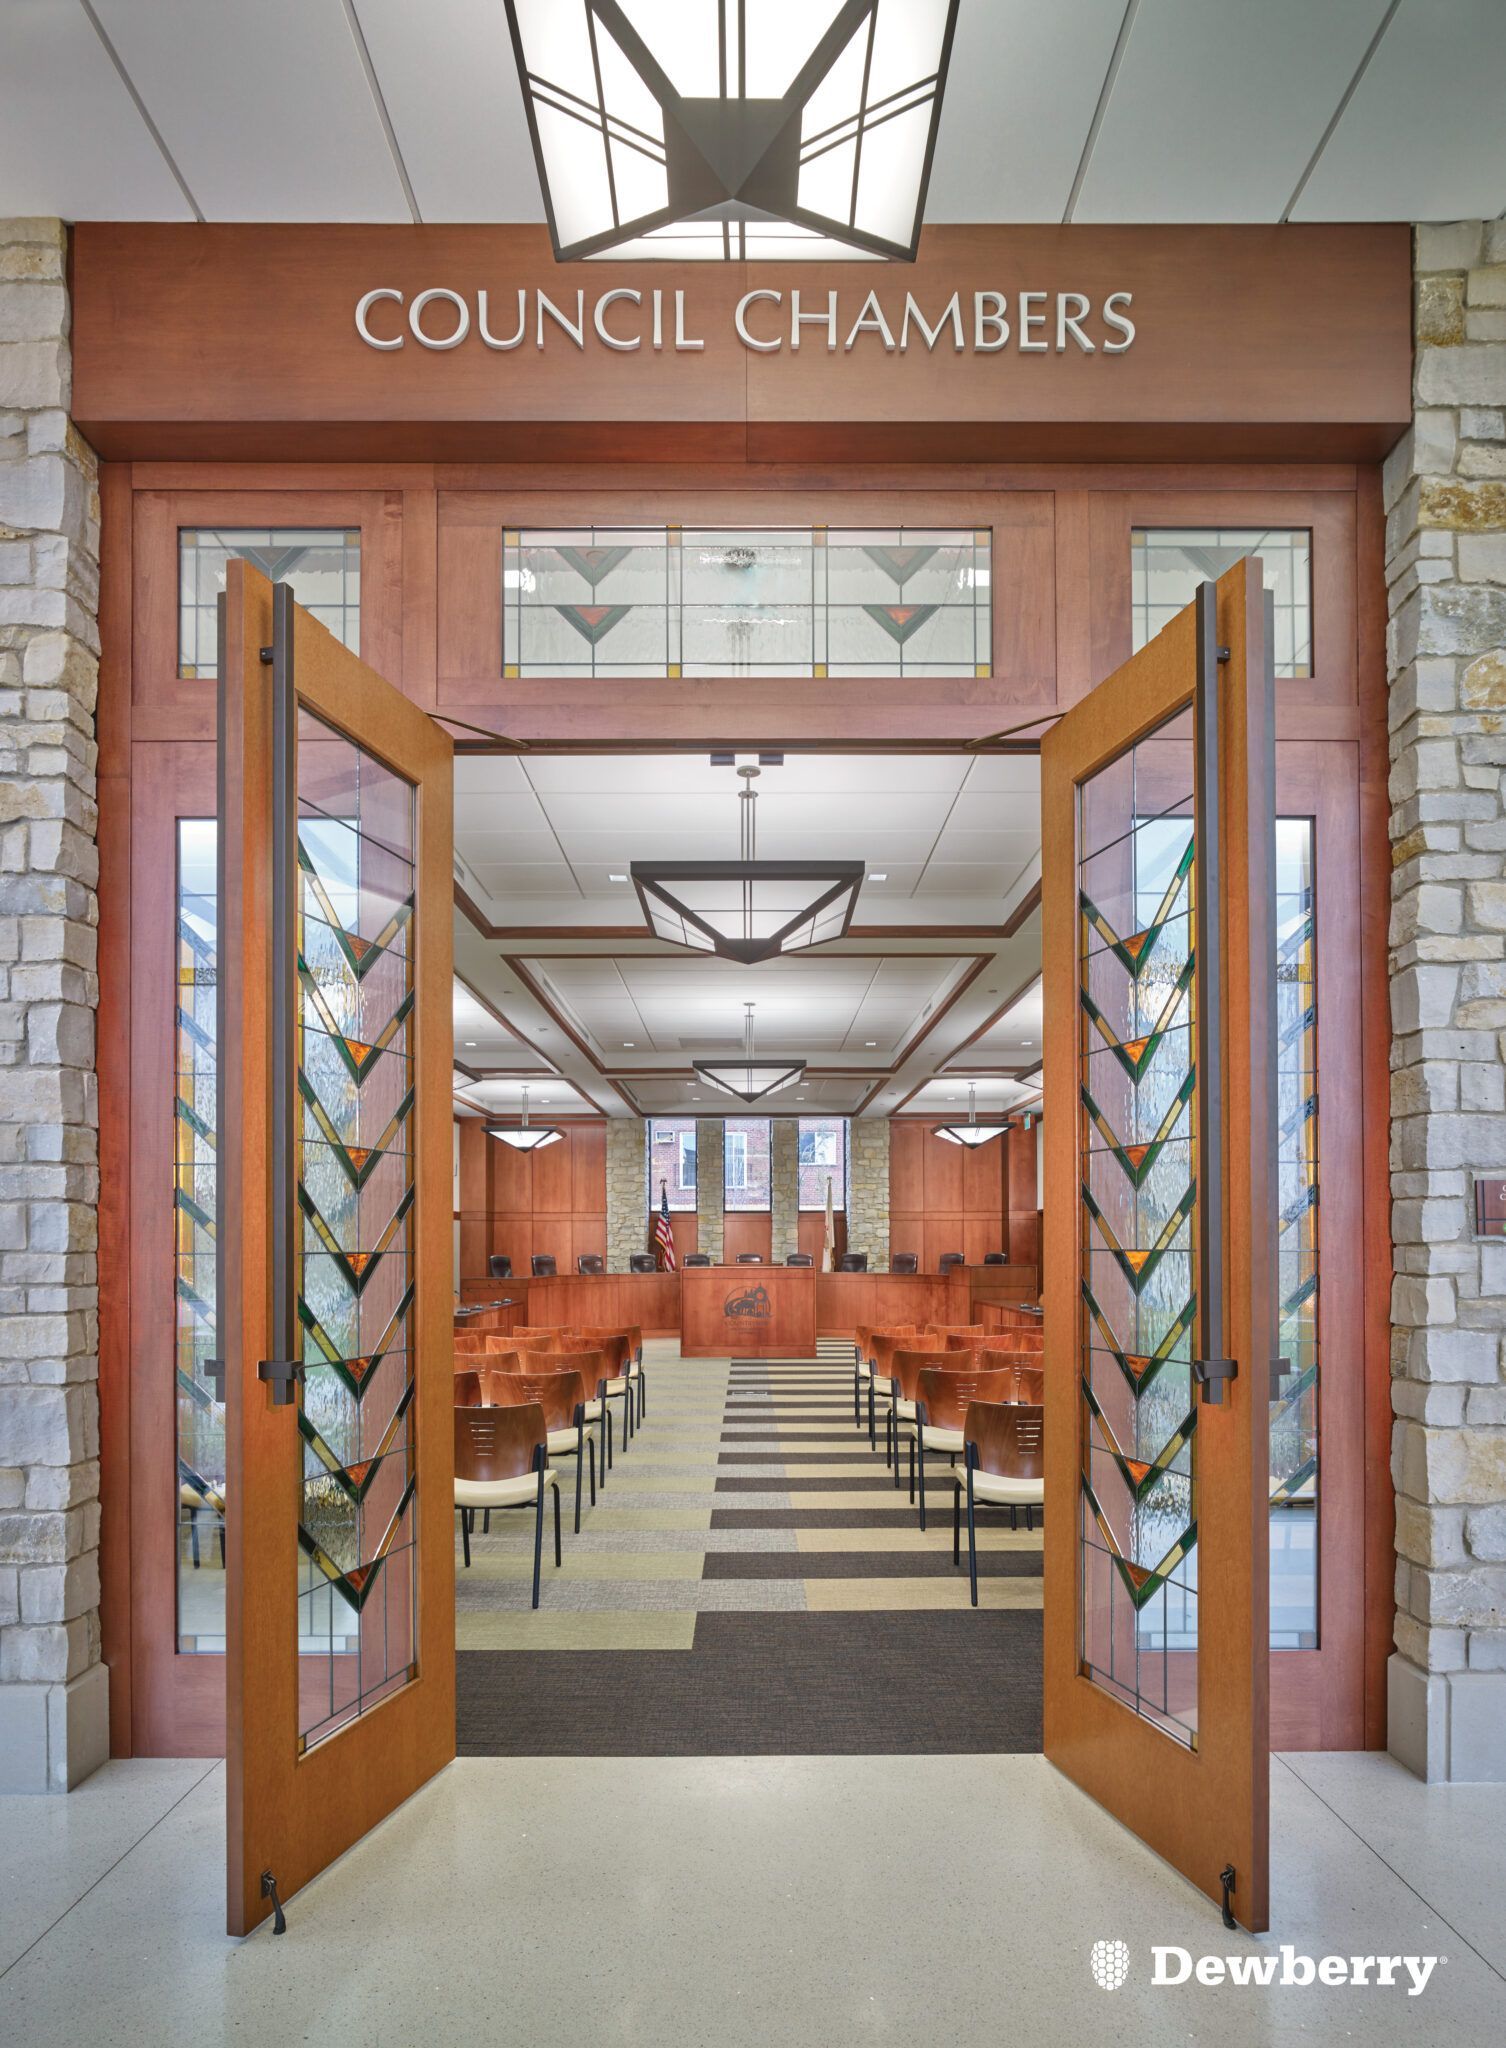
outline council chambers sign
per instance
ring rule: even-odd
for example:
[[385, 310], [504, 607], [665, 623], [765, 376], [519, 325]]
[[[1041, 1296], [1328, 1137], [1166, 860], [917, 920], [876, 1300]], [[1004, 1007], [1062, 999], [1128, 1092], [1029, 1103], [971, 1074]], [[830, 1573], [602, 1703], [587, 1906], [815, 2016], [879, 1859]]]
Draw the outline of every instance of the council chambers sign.
[[[994, 355], [1012, 348], [1019, 353], [1123, 354], [1136, 341], [1131, 289], [1112, 289], [1098, 301], [1080, 291], [973, 289], [919, 300], [914, 292], [850, 292], [769, 285], [742, 292], [730, 309], [731, 330], [743, 348], [764, 355], [813, 347], [847, 355], [861, 347], [903, 355], [912, 350]], [[360, 340], [375, 351], [393, 352], [411, 345], [444, 353], [468, 343], [503, 353], [530, 346], [600, 346], [619, 354], [644, 350], [694, 353], [706, 349], [705, 320], [696, 316], [687, 289], [618, 285], [601, 292], [547, 293], [539, 288], [461, 290], [431, 284], [410, 295], [396, 285], [367, 288], [356, 301], [353, 320]]]

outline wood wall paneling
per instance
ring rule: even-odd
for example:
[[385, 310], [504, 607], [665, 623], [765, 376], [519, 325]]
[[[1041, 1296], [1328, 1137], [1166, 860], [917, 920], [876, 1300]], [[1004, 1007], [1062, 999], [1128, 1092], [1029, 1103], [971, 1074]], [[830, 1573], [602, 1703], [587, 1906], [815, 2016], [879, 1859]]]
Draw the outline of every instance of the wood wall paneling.
[[728, 1212], [724, 1213], [723, 1260], [729, 1264], [734, 1263], [742, 1252], [757, 1252], [766, 1265], [772, 1259], [772, 1217], [770, 1212]]

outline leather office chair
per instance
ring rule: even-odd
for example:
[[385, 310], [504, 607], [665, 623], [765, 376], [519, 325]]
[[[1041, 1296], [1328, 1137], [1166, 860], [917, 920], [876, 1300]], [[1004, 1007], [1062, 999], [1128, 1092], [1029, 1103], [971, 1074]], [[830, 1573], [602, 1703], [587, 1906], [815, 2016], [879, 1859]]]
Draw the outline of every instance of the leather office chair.
[[590, 1254], [577, 1256], [577, 1268], [579, 1275], [600, 1275], [604, 1273], [604, 1259], [602, 1255]]
[[985, 1254], [984, 1265], [1004, 1265], [1008, 1263], [1006, 1254], [1001, 1251], [991, 1251]]
[[636, 1274], [653, 1274], [657, 1269], [655, 1254], [645, 1252], [630, 1254], [629, 1267], [630, 1272]]
[[846, 1252], [841, 1255], [838, 1270], [847, 1273], [861, 1273], [868, 1271], [868, 1256], [866, 1252]]
[[709, 1255], [698, 1252], [687, 1254], [683, 1262], [686, 1267], [696, 1266], [701, 1267], [710, 1266], [712, 1262]]
[[785, 1263], [789, 1267], [811, 1267], [813, 1263], [813, 1255], [796, 1252], [787, 1255]]
[[534, 1254], [531, 1260], [532, 1277], [555, 1277], [557, 1273], [557, 1261], [553, 1255]]
[[961, 1252], [949, 1252], [941, 1255], [939, 1263], [940, 1272], [945, 1273], [954, 1268], [965, 1265], [965, 1255]]
[[762, 1255], [755, 1252], [742, 1252], [737, 1255], [736, 1263], [743, 1264], [763, 1264]]
[[891, 1254], [890, 1271], [895, 1274], [914, 1274], [918, 1272], [918, 1254], [910, 1251]]
[[512, 1263], [510, 1257], [498, 1253], [489, 1256], [488, 1264], [490, 1277], [497, 1279], [506, 1279], [512, 1277]]

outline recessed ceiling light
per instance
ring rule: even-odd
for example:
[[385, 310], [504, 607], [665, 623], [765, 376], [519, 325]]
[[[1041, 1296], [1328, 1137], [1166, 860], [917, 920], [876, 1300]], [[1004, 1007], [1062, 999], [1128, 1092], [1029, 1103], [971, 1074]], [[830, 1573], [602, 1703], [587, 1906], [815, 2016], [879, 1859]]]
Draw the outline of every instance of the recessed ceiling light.
[[888, 877], [887, 871], [872, 872], [867, 878], [870, 882], [877, 883], [881, 883], [887, 881]]
[[865, 1048], [870, 1049], [876, 1048], [877, 1042], [875, 1041], [865, 1041]]
[[1030, 1047], [1034, 1045], [1034, 1041], [1025, 1040], [1020, 1042], [1023, 1047]]
[[476, 1049], [477, 1041], [465, 1041], [464, 1044], [466, 1049]]
[[625, 873], [609, 872], [608, 878], [611, 883], [627, 883], [628, 877]]
[[623, 1041], [623, 1049], [635, 1049], [635, 1042], [629, 1041]]

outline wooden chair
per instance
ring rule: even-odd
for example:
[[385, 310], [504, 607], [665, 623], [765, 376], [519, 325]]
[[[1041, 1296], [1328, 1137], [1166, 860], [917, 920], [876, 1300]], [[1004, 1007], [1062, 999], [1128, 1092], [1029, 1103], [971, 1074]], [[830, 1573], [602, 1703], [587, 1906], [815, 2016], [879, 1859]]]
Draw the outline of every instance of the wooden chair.
[[926, 1529], [925, 1455], [929, 1451], [947, 1454], [953, 1464], [965, 1450], [964, 1427], [971, 1402], [1004, 1403], [1015, 1396], [1015, 1369], [988, 1370], [972, 1365], [961, 1369], [928, 1366], [919, 1373], [915, 1420], [900, 1426], [910, 1443], [910, 1488], [912, 1502], [916, 1495], [918, 1476], [920, 1528]]
[[536, 1507], [532, 1607], [539, 1607], [545, 1487], [553, 1488], [556, 1568], [562, 1564], [559, 1478], [547, 1465], [544, 1412], [536, 1402], [512, 1407], [457, 1407], [454, 1412], [455, 1502], [461, 1521], [465, 1567], [469, 1568], [472, 1519], [477, 1509]]
[[981, 1323], [975, 1323], [964, 1325], [946, 1325], [934, 1323], [929, 1323], [922, 1327], [926, 1337], [944, 1338], [955, 1335], [965, 1337], [982, 1337], [989, 1334]]
[[914, 1422], [919, 1394], [919, 1374], [924, 1368], [955, 1365], [955, 1354], [950, 1354], [938, 1347], [931, 1349], [915, 1348], [900, 1345], [889, 1354], [888, 1365], [890, 1387], [889, 1406], [886, 1418], [886, 1464], [893, 1462], [895, 1488], [900, 1484], [898, 1429], [902, 1422]]
[[964, 1472], [955, 1475], [954, 1528], [954, 1563], [960, 1563], [960, 1523], [964, 1495], [966, 1502], [972, 1606], [978, 1605], [975, 1511], [978, 1505], [1008, 1507], [1012, 1526], [1017, 1528], [1019, 1507], [1026, 1507], [1028, 1528], [1032, 1526], [1034, 1509], [1044, 1504], [1043, 1408], [1035, 1405], [973, 1402], [969, 1407], [964, 1425]]
[[875, 1445], [874, 1401], [873, 1394], [874, 1339], [876, 1335], [913, 1337], [916, 1333], [914, 1324], [888, 1324], [877, 1326], [857, 1325], [855, 1333], [854, 1396], [854, 1413], [855, 1427], [862, 1429], [861, 1398], [865, 1384], [869, 1394], [869, 1424], [870, 1444]]
[[473, 1356], [483, 1353], [492, 1339], [488, 1333], [480, 1332], [457, 1332], [453, 1338], [453, 1350], [457, 1356]]
[[996, 1347], [980, 1346], [972, 1355], [975, 1366], [981, 1371], [1004, 1371], [1010, 1375], [1011, 1391], [1003, 1398], [1012, 1402], [1023, 1402], [1039, 1405], [1043, 1400], [1044, 1378], [1043, 1368], [1037, 1355]]
[[457, 1369], [454, 1375], [454, 1402], [457, 1407], [474, 1407], [483, 1405], [482, 1373], [475, 1369]]
[[887, 1397], [892, 1376], [892, 1359], [895, 1351], [902, 1348], [913, 1348], [924, 1342], [912, 1326], [901, 1325], [872, 1329], [869, 1334], [870, 1352], [869, 1369], [867, 1374], [870, 1448], [876, 1448], [876, 1407], [879, 1400]]
[[497, 1372], [489, 1375], [491, 1400], [495, 1406], [516, 1406], [535, 1401], [544, 1413], [547, 1457], [574, 1457], [577, 1467], [574, 1530], [579, 1534], [581, 1521], [581, 1481], [589, 1454], [590, 1503], [596, 1503], [596, 1437], [586, 1418], [587, 1404], [586, 1384], [579, 1370], [553, 1370], [554, 1360], [549, 1371]]
[[589, 1425], [601, 1424], [604, 1434], [603, 1454], [599, 1466], [600, 1486], [605, 1489], [608, 1471], [614, 1463], [614, 1434], [606, 1394], [606, 1366], [599, 1352], [576, 1339], [559, 1339], [543, 1348], [521, 1347], [517, 1354], [518, 1364], [509, 1369], [514, 1372], [555, 1373], [576, 1370], [585, 1382], [585, 1421]]
[[[641, 1421], [646, 1412], [645, 1376], [634, 1351], [641, 1352], [641, 1331], [635, 1328], [582, 1326], [574, 1334], [581, 1344], [595, 1346], [602, 1350], [608, 1367], [606, 1392], [609, 1399], [630, 1392], [635, 1398], [637, 1420]], [[625, 1431], [629, 1420], [629, 1403], [625, 1401], [624, 1414]]]

